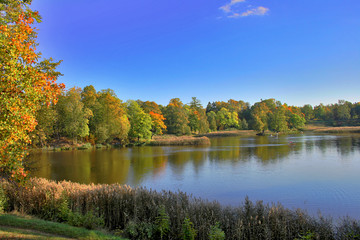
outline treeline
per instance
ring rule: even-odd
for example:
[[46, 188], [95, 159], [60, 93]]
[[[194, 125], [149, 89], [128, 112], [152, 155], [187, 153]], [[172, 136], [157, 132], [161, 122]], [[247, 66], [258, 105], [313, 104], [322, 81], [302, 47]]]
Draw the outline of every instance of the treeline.
[[289, 106], [273, 99], [262, 100], [252, 105], [243, 101], [230, 100], [226, 102], [220, 101], [210, 103], [204, 108], [195, 96], [190, 103], [185, 104], [178, 98], [172, 98], [167, 106], [163, 106], [151, 101], [131, 100], [124, 102], [117, 97], [113, 90], [109, 89], [98, 91], [91, 85], [82, 89], [75, 87], [63, 92], [55, 105], [44, 105], [37, 111], [37, 120], [38, 124], [33, 134], [34, 143], [41, 146], [46, 145], [49, 141], [63, 137], [71, 139], [75, 142], [79, 139], [93, 144], [98, 143], [110, 143], [115, 141], [119, 144], [124, 145], [130, 142], [151, 139], [153, 135], [160, 135], [164, 133], [180, 135], [199, 134], [220, 130], [233, 129], [246, 130], [251, 129], [263, 134], [267, 130], [278, 132], [302, 129], [307, 121], [315, 119], [330, 120], [357, 119], [360, 114], [360, 105], [342, 101], [337, 104], [325, 106], [321, 104], [313, 108], [310, 104], [302, 107]]
[[318, 120], [327, 122], [328, 125], [338, 126], [345, 125], [358, 125], [360, 116], [360, 102], [354, 103], [347, 101], [343, 100], [339, 100], [336, 104], [325, 105], [321, 104], [314, 107], [310, 105], [304, 105], [301, 109], [305, 116], [306, 121], [313, 120]]

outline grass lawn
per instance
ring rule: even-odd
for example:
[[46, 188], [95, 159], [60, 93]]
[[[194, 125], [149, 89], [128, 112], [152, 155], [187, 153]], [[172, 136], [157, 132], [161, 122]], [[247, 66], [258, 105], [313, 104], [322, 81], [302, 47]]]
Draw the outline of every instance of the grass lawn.
[[124, 240], [123, 238], [117, 237], [104, 232], [92, 230], [88, 230], [84, 228], [75, 227], [65, 224], [47, 221], [28, 216], [21, 216], [13, 214], [2, 214], [0, 217], [0, 239], [54, 239], [58, 240], [63, 239], [115, 239]]

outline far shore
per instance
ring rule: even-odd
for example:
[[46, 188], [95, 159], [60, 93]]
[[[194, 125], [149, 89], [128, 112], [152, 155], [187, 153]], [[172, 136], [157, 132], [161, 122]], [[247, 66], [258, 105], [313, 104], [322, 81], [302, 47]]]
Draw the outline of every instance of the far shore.
[[[210, 145], [210, 138], [220, 137], [243, 136], [256, 136], [257, 132], [254, 130], [221, 130], [223, 131], [218, 131], [207, 133], [191, 135], [178, 136], [171, 134], [166, 134], [157, 136], [153, 136], [151, 140], [141, 142], [137, 143], [132, 143], [125, 146], [191, 146]], [[69, 150], [84, 150], [94, 148], [99, 149], [117, 147], [122, 147], [118, 144], [96, 144], [92, 146], [90, 143], [75, 143], [69, 139], [61, 138], [61, 140], [55, 142], [51, 145], [41, 149], [48, 150], [60, 151]], [[360, 134], [360, 126], [329, 127], [329, 126], [311, 124], [304, 127], [303, 132], [323, 134]], [[265, 135], [271, 135], [275, 133], [269, 131], [265, 131]], [[287, 133], [278, 133], [281, 134], [290, 134], [295, 132]]]
[[320, 125], [307, 125], [304, 129], [304, 131], [316, 133], [326, 133], [341, 134], [356, 133], [360, 133], [360, 126], [349, 126], [335, 127], [331, 127]]

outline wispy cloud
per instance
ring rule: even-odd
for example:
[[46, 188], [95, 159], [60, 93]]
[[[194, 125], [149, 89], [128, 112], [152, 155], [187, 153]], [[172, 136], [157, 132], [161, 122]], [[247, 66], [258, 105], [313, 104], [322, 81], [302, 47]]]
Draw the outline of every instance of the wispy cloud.
[[[236, 18], [245, 17], [249, 16], [256, 15], [260, 16], [265, 15], [269, 12], [269, 8], [268, 8], [261, 6], [249, 9], [245, 11], [238, 11], [234, 10], [234, 6], [238, 4], [239, 3], [245, 2], [247, 0], [231, 0], [230, 2], [224, 5], [219, 8], [220, 9], [225, 13], [228, 18]], [[248, 6], [248, 8], [250, 7], [252, 6]]]
[[225, 5], [220, 7], [219, 9], [220, 9], [227, 13], [231, 12], [231, 8], [232, 6], [237, 4], [238, 3], [245, 2], [245, 0], [231, 0], [231, 2]]
[[246, 16], [256, 15], [261, 16], [266, 14], [269, 10], [269, 9], [265, 7], [259, 6], [259, 7], [247, 10], [247, 11], [239, 13], [233, 13], [232, 15], [228, 15], [229, 18], [248, 17]]

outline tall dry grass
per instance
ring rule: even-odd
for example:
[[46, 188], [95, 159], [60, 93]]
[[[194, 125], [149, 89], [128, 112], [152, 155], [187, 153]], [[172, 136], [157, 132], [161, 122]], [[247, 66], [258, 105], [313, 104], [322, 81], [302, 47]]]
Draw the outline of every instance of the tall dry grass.
[[247, 199], [238, 207], [222, 206], [216, 201], [208, 201], [193, 197], [183, 192], [160, 191], [160, 192], [116, 184], [108, 185], [85, 185], [66, 181], [56, 182], [38, 178], [32, 178], [27, 186], [20, 186], [14, 183], [3, 181], [2, 185], [5, 190], [11, 210], [16, 210], [41, 217], [45, 217], [55, 211], [63, 201], [64, 197], [68, 199], [68, 204], [72, 211], [84, 213], [91, 211], [97, 216], [103, 218], [107, 229], [126, 229], [130, 226], [150, 226], [156, 222], [160, 207], [164, 208], [170, 222], [170, 230], [162, 239], [180, 239], [184, 219], [189, 218], [197, 232], [197, 239], [209, 239], [210, 228], [218, 222], [220, 227], [225, 233], [226, 239], [304, 239], [310, 232], [314, 239], [356, 239], [360, 238], [360, 223], [354, 220], [346, 219], [336, 227], [331, 219], [314, 218], [299, 209], [295, 211], [284, 208], [280, 204], [270, 205], [260, 202], [254, 203]]
[[320, 126], [312, 125], [308, 125], [305, 130], [307, 131], [311, 131], [315, 133], [340, 133], [338, 134], [345, 133], [360, 133], [360, 126], [350, 126], [336, 127]]
[[163, 136], [155, 136], [153, 140], [149, 142], [149, 145], [154, 146], [167, 146], [174, 145], [178, 146], [191, 145], [195, 146], [204, 145], [210, 145], [210, 139], [204, 136], [200, 137], [188, 136], [182, 136], [167, 135]]

